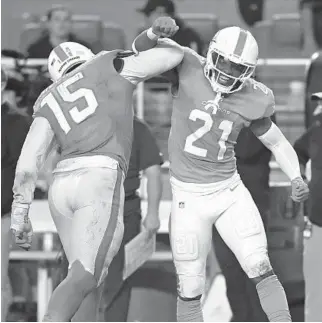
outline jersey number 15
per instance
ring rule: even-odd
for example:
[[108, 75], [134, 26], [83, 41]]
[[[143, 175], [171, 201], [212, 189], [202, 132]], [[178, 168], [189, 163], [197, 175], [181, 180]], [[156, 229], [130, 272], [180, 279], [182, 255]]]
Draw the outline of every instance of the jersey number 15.
[[[93, 91], [89, 89], [85, 88], [80, 88], [73, 92], [68, 91], [68, 86], [69, 86], [84, 78], [83, 74], [79, 72], [66, 80], [57, 86], [57, 90], [60, 96], [64, 102], [72, 103], [81, 98], [86, 99], [87, 107], [80, 111], [75, 105], [69, 112], [73, 121], [77, 124], [82, 122], [95, 112], [98, 106], [98, 103]], [[41, 102], [41, 107], [47, 105], [51, 109], [57, 120], [60, 126], [66, 134], [71, 130], [71, 126], [66, 119], [59, 104], [52, 93], [48, 93]]]

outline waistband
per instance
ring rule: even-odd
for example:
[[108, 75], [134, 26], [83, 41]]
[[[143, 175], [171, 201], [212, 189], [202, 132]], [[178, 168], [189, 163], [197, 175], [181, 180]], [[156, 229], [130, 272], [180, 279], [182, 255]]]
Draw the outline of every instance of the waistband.
[[206, 183], [202, 184], [198, 183], [191, 183], [183, 182], [177, 179], [172, 176], [170, 177], [170, 181], [173, 188], [178, 188], [178, 189], [190, 192], [200, 193], [215, 192], [221, 191], [226, 189], [236, 187], [241, 181], [240, 175], [236, 172], [235, 171], [234, 175], [229, 178], [225, 180], [213, 183]]
[[95, 156], [83, 156], [66, 159], [59, 162], [53, 172], [54, 173], [64, 172], [71, 171], [82, 168], [100, 168], [98, 167], [108, 168], [116, 170], [119, 166], [119, 162], [114, 159], [110, 157], [102, 155], [99, 155]]

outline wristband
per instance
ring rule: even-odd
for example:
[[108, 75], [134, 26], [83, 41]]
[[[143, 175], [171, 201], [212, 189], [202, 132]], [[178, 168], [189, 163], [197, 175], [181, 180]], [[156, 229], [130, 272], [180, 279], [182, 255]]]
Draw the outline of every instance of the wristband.
[[12, 204], [11, 221], [11, 228], [20, 231], [22, 226], [27, 223], [28, 223], [29, 217], [28, 215], [30, 206], [27, 204], [14, 203]]
[[154, 40], [155, 41], [159, 39], [159, 36], [154, 33], [152, 29], [153, 28], [149, 28], [147, 31], [146, 36], [147, 34], [147, 36], [150, 40]]

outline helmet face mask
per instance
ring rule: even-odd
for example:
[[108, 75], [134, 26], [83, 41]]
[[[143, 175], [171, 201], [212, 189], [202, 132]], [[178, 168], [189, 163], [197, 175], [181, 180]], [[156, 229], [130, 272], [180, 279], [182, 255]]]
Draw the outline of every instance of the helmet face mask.
[[48, 59], [48, 69], [51, 79], [55, 82], [60, 78], [73, 69], [73, 67], [77, 66], [91, 59], [95, 56], [90, 49], [80, 44], [72, 42], [65, 42], [54, 48], [51, 52]]
[[[206, 64], [204, 70], [206, 76], [215, 92], [230, 93], [236, 92], [242, 88], [246, 80], [250, 78], [254, 71], [257, 63], [258, 49], [257, 42], [250, 33], [242, 30], [238, 27], [228, 27], [218, 32], [213, 39], [209, 47], [207, 55]], [[240, 36], [238, 36], [243, 32], [244, 44], [241, 46]]]

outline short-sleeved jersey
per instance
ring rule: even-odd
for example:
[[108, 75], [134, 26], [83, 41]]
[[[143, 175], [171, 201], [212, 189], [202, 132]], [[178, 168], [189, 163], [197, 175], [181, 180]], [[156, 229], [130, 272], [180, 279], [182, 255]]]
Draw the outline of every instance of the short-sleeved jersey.
[[274, 112], [274, 97], [272, 91], [262, 84], [251, 79], [247, 81], [242, 89], [227, 96], [218, 103], [214, 100], [216, 95], [209, 82], [204, 75], [204, 59], [190, 50], [186, 49], [183, 61], [177, 69], [179, 83], [178, 93], [174, 100], [174, 106], [172, 116], [172, 126], [169, 138], [170, 171], [172, 176], [183, 182], [196, 183], [215, 183], [230, 178], [236, 171], [236, 162], [234, 149], [239, 133], [243, 127], [248, 127], [255, 120], [271, 116]]
[[133, 119], [132, 98], [134, 85], [121, 76], [115, 69], [113, 63], [118, 51], [102, 52], [93, 59], [77, 68], [53, 84], [42, 93], [36, 102], [34, 108], [34, 117], [43, 117], [48, 120], [55, 134], [57, 141], [61, 148], [61, 160], [70, 158], [83, 156], [104, 155], [113, 158], [118, 161], [121, 168], [126, 174], [128, 166], [132, 144], [133, 126]]

